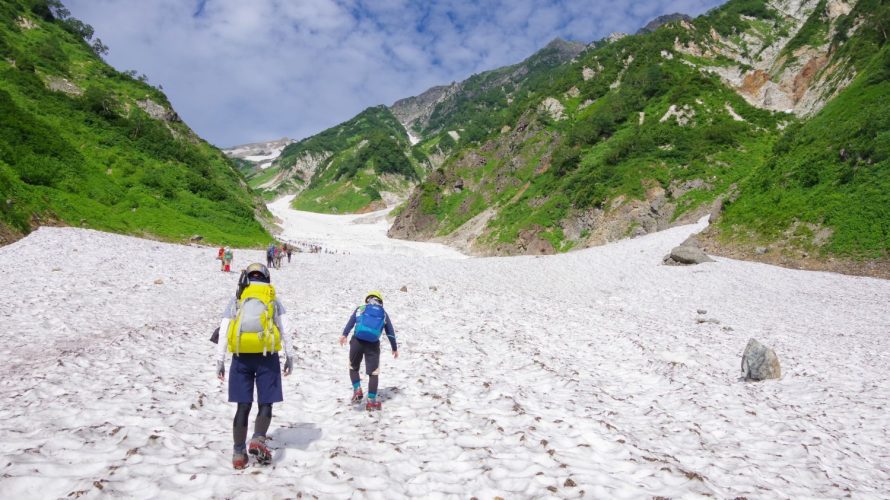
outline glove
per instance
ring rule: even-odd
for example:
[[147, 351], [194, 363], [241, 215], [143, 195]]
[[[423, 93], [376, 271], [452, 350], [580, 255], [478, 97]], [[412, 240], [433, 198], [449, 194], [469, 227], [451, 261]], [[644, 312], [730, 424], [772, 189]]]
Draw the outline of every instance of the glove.
[[286, 359], [284, 366], [283, 372], [285, 376], [287, 376], [291, 374], [293, 365], [292, 358], [291, 356], [287, 356]]
[[225, 368], [224, 361], [218, 361], [217, 364], [217, 376], [220, 380], [224, 380], [225, 378]]

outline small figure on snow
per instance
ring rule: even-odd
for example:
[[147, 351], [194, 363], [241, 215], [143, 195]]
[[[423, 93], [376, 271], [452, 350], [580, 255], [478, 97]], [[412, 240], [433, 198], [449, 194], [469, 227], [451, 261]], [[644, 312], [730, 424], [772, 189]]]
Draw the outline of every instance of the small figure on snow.
[[[224, 340], [218, 343], [217, 356], [217, 375], [220, 380], [225, 380], [225, 357], [227, 351], [233, 353], [230, 369], [228, 386], [229, 402], [238, 403], [233, 423], [234, 450], [232, 463], [235, 469], [244, 469], [248, 464], [248, 453], [255, 456], [259, 464], [271, 463], [271, 453], [266, 444], [266, 435], [272, 419], [272, 404], [283, 401], [281, 373], [290, 375], [293, 366], [284, 307], [276, 297], [275, 290], [270, 283], [270, 274], [268, 268], [258, 263], [253, 263], [243, 272], [238, 291], [224, 311], [219, 331], [225, 334]], [[257, 392], [258, 408], [252, 439], [246, 443], [249, 416], [254, 398], [254, 386]], [[278, 353], [283, 351], [286, 360], [282, 371]]]
[[353, 388], [352, 404], [359, 403], [363, 400], [359, 370], [363, 357], [364, 359], [366, 372], [369, 377], [368, 390], [367, 410], [380, 410], [382, 406], [377, 399], [377, 392], [379, 380], [380, 338], [384, 330], [390, 343], [393, 357], [398, 358], [397, 342], [393, 326], [383, 306], [383, 298], [381, 292], [373, 291], [368, 293], [365, 299], [365, 304], [354, 310], [347, 323], [339, 340], [341, 346], [345, 345], [350, 332], [354, 330], [353, 336], [349, 343], [349, 373]]
[[226, 248], [224, 253], [223, 262], [223, 268], [224, 272], [231, 272], [231, 264], [233, 260], [233, 250], [230, 248]]
[[274, 243], [270, 243], [269, 247], [268, 247], [266, 252], [267, 262], [267, 268], [272, 268], [273, 266], [273, 261], [275, 253], [275, 245]]

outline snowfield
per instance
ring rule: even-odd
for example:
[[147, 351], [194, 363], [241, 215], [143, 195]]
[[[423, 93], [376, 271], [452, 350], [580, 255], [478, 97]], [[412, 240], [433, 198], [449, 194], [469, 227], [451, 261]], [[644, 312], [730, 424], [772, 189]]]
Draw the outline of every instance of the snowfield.
[[[464, 259], [436, 247], [387, 241], [375, 223], [357, 228], [352, 219], [289, 214], [281, 207], [288, 237], [317, 239], [350, 254], [299, 254], [272, 277], [293, 325], [295, 372], [285, 380], [285, 403], [275, 405], [270, 442], [275, 454], [272, 466], [231, 469], [231, 422], [235, 406], [226, 401], [226, 384], [215, 380], [211, 334], [238, 275], [220, 273], [215, 249], [174, 245], [74, 228], [44, 228], [0, 251], [5, 286], [0, 287], [0, 353], [6, 362], [0, 378], [0, 497], [275, 498], [312, 495], [322, 498], [494, 498], [702, 498], [887, 498], [890, 487], [890, 281], [792, 270], [724, 259], [694, 267], [662, 267], [660, 258], [702, 225], [682, 227], [608, 246], [549, 257]], [[347, 317], [369, 289], [382, 289], [400, 342], [401, 357], [394, 361], [385, 342], [382, 351], [382, 412], [372, 414], [350, 407], [346, 352], [336, 341]], [[739, 381], [740, 355], [751, 336], [777, 350], [784, 378], [756, 384]], [[236, 269], [262, 258], [260, 251], [235, 251]]]

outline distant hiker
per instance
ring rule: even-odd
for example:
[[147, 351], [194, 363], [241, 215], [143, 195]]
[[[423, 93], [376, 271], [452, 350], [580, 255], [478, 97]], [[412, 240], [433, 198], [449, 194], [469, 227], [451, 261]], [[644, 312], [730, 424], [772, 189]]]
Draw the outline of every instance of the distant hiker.
[[[271, 463], [271, 453], [266, 444], [266, 437], [272, 416], [272, 404], [283, 401], [279, 352], [283, 352], [286, 358], [283, 370], [285, 377], [291, 374], [293, 366], [284, 307], [276, 297], [275, 291], [270, 282], [269, 268], [258, 263], [253, 263], [242, 273], [238, 290], [225, 309], [219, 330], [226, 340], [218, 343], [217, 356], [217, 375], [220, 380], [225, 380], [225, 352], [233, 352], [228, 383], [228, 401], [238, 404], [233, 423], [234, 450], [232, 464], [235, 469], [244, 469], [248, 464], [248, 453], [255, 456], [259, 464]], [[249, 416], [254, 398], [254, 386], [257, 394], [258, 407], [253, 436], [248, 445], [246, 441]]]
[[231, 264], [233, 259], [233, 252], [231, 248], [226, 248], [224, 253], [223, 262], [223, 270], [226, 272], [230, 272], [231, 268]]
[[288, 263], [290, 263], [293, 250], [293, 246], [289, 244], [285, 244], [285, 248], [288, 260]]
[[352, 404], [359, 403], [363, 400], [359, 370], [363, 357], [367, 375], [369, 376], [367, 410], [380, 410], [382, 406], [377, 399], [377, 393], [379, 378], [380, 342], [381, 334], [385, 331], [390, 344], [394, 358], [398, 358], [397, 342], [393, 326], [387, 314], [383, 308], [383, 298], [381, 292], [373, 291], [368, 293], [365, 299], [365, 304], [354, 310], [347, 323], [339, 340], [341, 346], [346, 344], [349, 333], [354, 330], [354, 335], [350, 341], [349, 358], [349, 374], [353, 389]]
[[270, 243], [269, 247], [267, 249], [267, 267], [269, 268], [273, 267], [273, 263], [275, 247], [274, 243]]
[[221, 271], [225, 271], [225, 263], [224, 259], [225, 249], [224, 247], [220, 247], [218, 251], [217, 261], [218, 260], [219, 260], [221, 265]]

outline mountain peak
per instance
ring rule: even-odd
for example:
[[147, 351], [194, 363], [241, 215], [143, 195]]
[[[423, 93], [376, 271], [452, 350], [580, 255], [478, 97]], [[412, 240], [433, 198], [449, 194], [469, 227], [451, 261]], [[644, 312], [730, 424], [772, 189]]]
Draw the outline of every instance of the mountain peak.
[[685, 14], [679, 13], [673, 13], [660, 16], [657, 17], [638, 30], [636, 34], [641, 34], [650, 33], [656, 30], [662, 26], [668, 23], [679, 20], [689, 21], [693, 18]]

